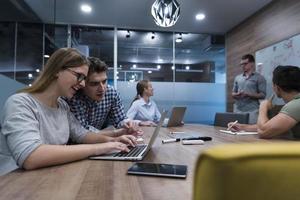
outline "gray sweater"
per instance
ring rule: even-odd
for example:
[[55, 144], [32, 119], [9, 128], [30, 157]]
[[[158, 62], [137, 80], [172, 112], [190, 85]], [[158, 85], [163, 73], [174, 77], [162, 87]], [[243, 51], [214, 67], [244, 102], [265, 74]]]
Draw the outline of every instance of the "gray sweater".
[[20, 93], [10, 96], [5, 104], [1, 114], [0, 149], [0, 175], [7, 173], [19, 167], [22, 167], [25, 160], [36, 148], [43, 144], [64, 145], [67, 143], [69, 138], [78, 143], [80, 143], [88, 131], [80, 125], [80, 124], [70, 111], [66, 102], [60, 98], [58, 100], [58, 108], [52, 108], [45, 105], [40, 102], [31, 95], [26, 93]]

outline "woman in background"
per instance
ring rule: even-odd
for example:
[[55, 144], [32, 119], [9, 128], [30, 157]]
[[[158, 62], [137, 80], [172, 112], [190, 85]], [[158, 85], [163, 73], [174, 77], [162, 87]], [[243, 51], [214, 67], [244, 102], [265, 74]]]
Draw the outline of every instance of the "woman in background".
[[157, 107], [156, 103], [152, 100], [149, 98], [154, 95], [153, 94], [153, 88], [151, 82], [147, 80], [142, 80], [137, 83], [136, 90], [137, 90], [137, 94], [132, 103], [132, 104], [127, 113], [127, 116], [129, 119], [136, 120], [140, 126], [156, 126], [156, 124], [160, 119], [161, 115]]
[[[127, 130], [123, 129], [115, 130], [116, 135], [122, 136], [111, 137], [101, 134], [93, 133], [83, 128], [70, 111], [67, 103], [61, 97], [71, 98], [79, 89], [85, 86], [85, 81], [88, 71], [88, 60], [75, 49], [71, 48], [63, 48], [56, 51], [50, 58], [41, 74], [31, 87], [25, 88], [20, 92], [9, 97], [5, 104], [1, 119], [0, 146], [0, 175], [11, 171], [17, 168], [32, 169], [61, 164], [83, 159], [91, 156], [103, 154], [118, 150], [123, 151], [129, 151], [127, 145], [135, 146], [136, 142], [135, 136], [130, 135], [125, 135]], [[64, 145], [68, 142], [69, 138], [80, 145]]]

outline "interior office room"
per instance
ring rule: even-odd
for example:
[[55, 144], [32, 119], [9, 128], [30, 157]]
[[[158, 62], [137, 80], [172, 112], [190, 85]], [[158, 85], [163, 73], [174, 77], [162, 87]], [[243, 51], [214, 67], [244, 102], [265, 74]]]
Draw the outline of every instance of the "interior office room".
[[[88, 156], [65, 163], [42, 167], [38, 169], [29, 170], [20, 168], [0, 176], [0, 199], [196, 199], [200, 200], [235, 199], [298, 199], [300, 194], [296, 187], [299, 185], [300, 147], [295, 137], [285, 134], [270, 138], [261, 136], [262, 128], [261, 121], [238, 134], [229, 129], [240, 123], [248, 125], [248, 115], [236, 114], [234, 108], [235, 100], [232, 93], [237, 76], [242, 73], [241, 63], [243, 55], [250, 54], [255, 57], [254, 70], [265, 78], [266, 84], [265, 95], [260, 101], [260, 105], [269, 99], [275, 105], [282, 106], [288, 102], [274, 91], [273, 71], [278, 65], [289, 66], [300, 66], [300, 1], [296, 0], [148, 0], [144, 1], [132, 0], [3, 0], [0, 4], [0, 89], [0, 115], [4, 115], [5, 103], [11, 95], [26, 87], [32, 87], [43, 72], [45, 64], [59, 48], [75, 48], [85, 57], [95, 57], [105, 62], [108, 68], [106, 72], [108, 85], [112, 86], [119, 93], [125, 114], [132, 105], [133, 100], [137, 94], [136, 85], [142, 80], [150, 81], [154, 91], [150, 98], [156, 103], [162, 119], [154, 126], [138, 126], [143, 133], [140, 143], [149, 144], [141, 160], [104, 160]], [[174, 107], [186, 107], [179, 125], [169, 127], [165, 127]], [[1, 133], [0, 145], [13, 148], [15, 144], [7, 145], [4, 141], [10, 140], [10, 135]], [[257, 111], [259, 119], [265, 122], [271, 121], [273, 117], [262, 117], [263, 109], [261, 105]], [[216, 122], [218, 114], [224, 114], [221, 125]], [[142, 174], [134, 174], [140, 162], [141, 166]], [[294, 119], [292, 127], [299, 125], [298, 119]], [[3, 131], [4, 118], [2, 117], [0, 127]], [[247, 116], [247, 120], [243, 123], [242, 119], [237, 117]], [[72, 72], [79, 80], [78, 72]], [[6, 156], [12, 152], [0, 152]], [[182, 176], [177, 174], [184, 168]], [[106, 129], [114, 129], [112, 125]]]

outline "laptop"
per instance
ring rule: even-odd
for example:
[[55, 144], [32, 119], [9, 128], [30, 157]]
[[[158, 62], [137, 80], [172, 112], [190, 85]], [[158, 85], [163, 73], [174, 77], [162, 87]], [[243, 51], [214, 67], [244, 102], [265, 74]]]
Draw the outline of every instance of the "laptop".
[[186, 109], [186, 107], [173, 107], [172, 112], [167, 124], [164, 126], [168, 127], [172, 127], [181, 126], [182, 124], [182, 123]]
[[131, 147], [129, 152], [119, 152], [108, 154], [96, 156], [93, 156], [89, 157], [90, 159], [103, 160], [142, 160], [149, 151], [154, 143], [154, 142], [157, 137], [159, 133], [159, 131], [162, 125], [167, 113], [167, 111], [163, 111], [160, 120], [151, 137], [149, 144], [139, 144], [134, 147]]

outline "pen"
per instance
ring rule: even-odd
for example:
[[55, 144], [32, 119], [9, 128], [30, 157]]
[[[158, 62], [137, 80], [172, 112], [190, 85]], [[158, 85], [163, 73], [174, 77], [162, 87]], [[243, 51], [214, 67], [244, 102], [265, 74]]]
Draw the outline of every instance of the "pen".
[[185, 145], [195, 145], [204, 144], [204, 141], [202, 140], [182, 140], [182, 144]]
[[170, 132], [170, 134], [184, 134], [186, 132], [178, 131], [174, 131]]
[[234, 121], [227, 129], [228, 130], [230, 130], [234, 125], [238, 123], [238, 120]]
[[212, 139], [213, 138], [206, 136], [201, 136], [199, 137], [191, 137], [181, 139], [183, 140], [196, 140], [211, 141]]
[[171, 138], [173, 139], [168, 139], [162, 140], [162, 143], [165, 143], [163, 144], [168, 143], [176, 142], [180, 141], [180, 138]]
[[273, 98], [274, 100], [275, 95], [273, 93], [269, 99], [272, 103]]

